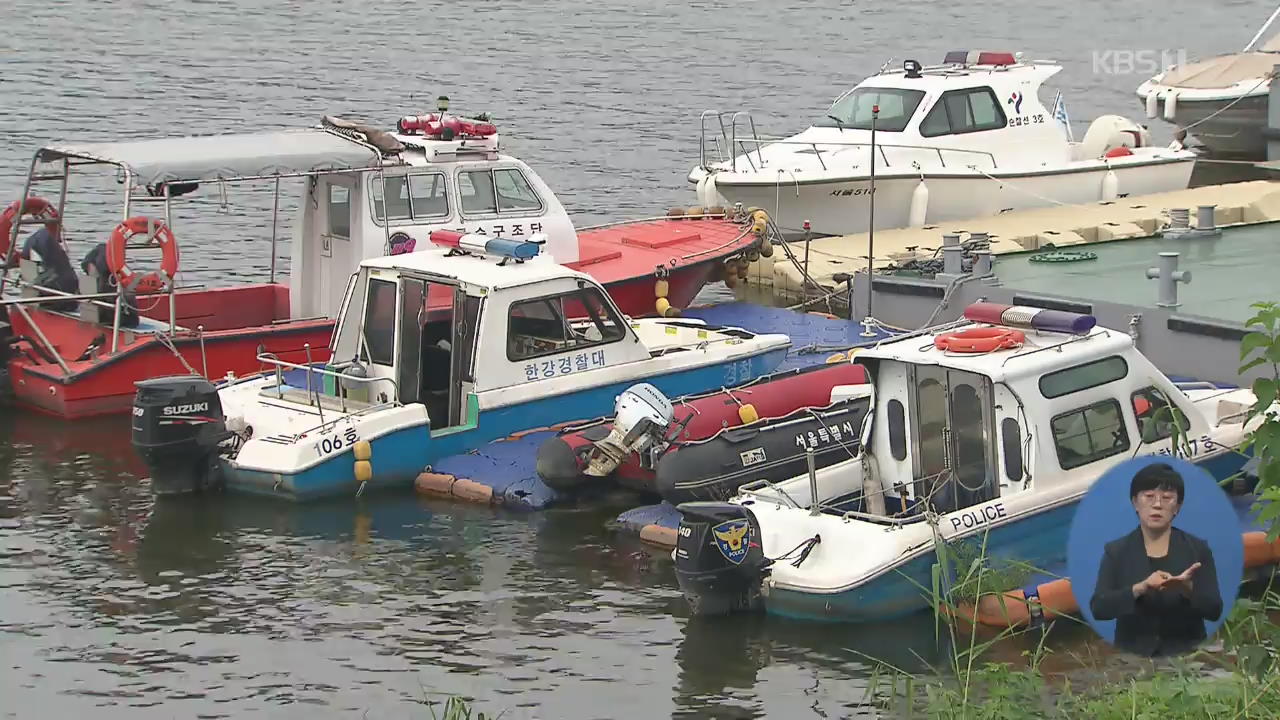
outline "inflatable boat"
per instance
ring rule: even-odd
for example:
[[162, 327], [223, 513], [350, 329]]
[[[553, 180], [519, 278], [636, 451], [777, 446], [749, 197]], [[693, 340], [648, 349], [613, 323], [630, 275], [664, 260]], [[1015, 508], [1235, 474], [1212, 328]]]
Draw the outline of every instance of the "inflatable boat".
[[[537, 472], [546, 485], [561, 491], [572, 491], [609, 481], [644, 492], [662, 494], [660, 476], [670, 473], [669, 490], [674, 496], [689, 499], [718, 493], [719, 483], [736, 483], [775, 475], [786, 479], [797, 461], [803, 468], [807, 449], [813, 447], [816, 463], [827, 464], [856, 451], [859, 428], [869, 402], [865, 368], [846, 361], [770, 374], [742, 387], [668, 401], [637, 386], [619, 396], [613, 416], [570, 428], [543, 443], [537, 455]], [[688, 460], [675, 458], [689, 450]]]

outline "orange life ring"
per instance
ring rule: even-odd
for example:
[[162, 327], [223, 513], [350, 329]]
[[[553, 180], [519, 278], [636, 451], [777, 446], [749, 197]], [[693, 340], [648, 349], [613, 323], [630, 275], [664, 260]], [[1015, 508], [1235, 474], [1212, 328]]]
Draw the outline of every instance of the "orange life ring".
[[12, 235], [14, 219], [19, 216], [20, 204], [23, 214], [39, 218], [43, 217], [48, 219], [44, 226], [57, 237], [59, 226], [57, 209], [54, 204], [43, 198], [31, 196], [24, 200], [14, 200], [0, 215], [0, 258], [7, 259], [10, 249], [9, 245]]
[[992, 327], [990, 328], [971, 328], [966, 330], [939, 335], [934, 342], [936, 348], [945, 351], [961, 353], [983, 353], [1020, 347], [1026, 338], [1020, 330]]
[[[173, 281], [179, 266], [178, 247], [173, 233], [163, 220], [142, 216], [135, 216], [122, 221], [113, 231], [107, 246], [107, 266], [120, 285], [136, 292], [154, 292], [167, 290]], [[129, 269], [126, 260], [126, 247], [130, 240], [139, 235], [146, 235], [146, 245], [158, 245], [163, 253], [160, 271], [151, 271], [139, 274]]]

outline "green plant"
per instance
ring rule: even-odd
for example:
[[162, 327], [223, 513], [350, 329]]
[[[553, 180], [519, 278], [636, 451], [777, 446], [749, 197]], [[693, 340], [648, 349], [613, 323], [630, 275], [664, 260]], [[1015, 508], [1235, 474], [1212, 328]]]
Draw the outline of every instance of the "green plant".
[[1268, 539], [1275, 540], [1280, 533], [1280, 480], [1280, 419], [1272, 407], [1280, 391], [1280, 304], [1273, 302], [1262, 302], [1251, 305], [1257, 312], [1246, 323], [1247, 328], [1256, 328], [1243, 337], [1240, 350], [1241, 374], [1260, 366], [1267, 371], [1251, 385], [1256, 399], [1248, 414], [1249, 421], [1260, 419], [1260, 423], [1251, 432], [1245, 446], [1259, 461], [1257, 473], [1259, 480], [1256, 490], [1258, 498], [1259, 519], [1268, 525]]
[[473, 711], [469, 702], [460, 697], [450, 696], [444, 703], [441, 709], [443, 715], [437, 715], [435, 703], [429, 700], [424, 700], [423, 704], [427, 706], [432, 720], [497, 720], [497, 718], [488, 716], [482, 712], [476, 712], [473, 719]]

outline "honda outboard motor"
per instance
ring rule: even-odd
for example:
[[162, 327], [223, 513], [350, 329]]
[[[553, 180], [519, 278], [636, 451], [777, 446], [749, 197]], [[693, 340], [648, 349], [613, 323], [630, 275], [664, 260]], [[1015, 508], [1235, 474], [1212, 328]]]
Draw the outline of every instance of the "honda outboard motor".
[[718, 502], [692, 502], [679, 505], [677, 509], [682, 513], [675, 553], [675, 571], [680, 588], [695, 615], [717, 615], [740, 611], [753, 611], [761, 608], [761, 587], [767, 567], [773, 563], [764, 556], [759, 537], [759, 525], [750, 509], [740, 505]]
[[217, 470], [219, 444], [232, 435], [227, 429], [216, 387], [206, 379], [196, 376], [186, 375], [155, 378], [138, 382], [132, 413], [132, 441], [135, 449], [146, 463], [151, 473], [153, 493], [160, 495], [188, 494], [215, 488], [221, 485]]

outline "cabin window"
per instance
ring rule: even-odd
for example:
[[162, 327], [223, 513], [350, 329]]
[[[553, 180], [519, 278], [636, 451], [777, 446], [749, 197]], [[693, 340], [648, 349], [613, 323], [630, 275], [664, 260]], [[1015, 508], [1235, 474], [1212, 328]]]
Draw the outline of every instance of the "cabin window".
[[1158, 389], [1152, 386], [1134, 392], [1131, 397], [1131, 401], [1138, 427], [1141, 441], [1144, 444], [1155, 442], [1168, 438], [1173, 434], [1176, 420], [1184, 432], [1189, 429], [1189, 422], [1184, 414]]
[[1024, 463], [1022, 451], [1020, 426], [1015, 418], [1004, 418], [1001, 423], [1001, 440], [1004, 459], [1004, 467], [1006, 476], [1013, 481], [1020, 481], [1024, 473]]
[[[619, 318], [597, 288], [585, 287], [571, 292], [512, 304], [509, 317], [507, 358], [516, 361], [579, 350], [622, 340], [626, 332]], [[527, 379], [548, 377], [604, 366], [603, 351], [563, 360], [558, 364], [543, 363], [546, 367], [536, 366], [535, 374]]]
[[539, 198], [528, 181], [519, 170], [512, 168], [493, 170], [499, 212], [507, 212], [540, 210], [542, 205]]
[[817, 120], [814, 125], [824, 127], [842, 127], [846, 129], [871, 129], [874, 107], [879, 105], [879, 112], [876, 118], [876, 130], [888, 132], [901, 132], [906, 126], [926, 93], [919, 90], [863, 87], [854, 90], [838, 100], [828, 109], [826, 116]]
[[464, 214], [471, 215], [538, 212], [542, 209], [543, 203], [530, 183], [518, 168], [500, 168], [495, 170], [464, 171], [459, 173], [459, 193]]
[[351, 205], [350, 198], [350, 189], [342, 185], [329, 183], [328, 188], [328, 201], [327, 205], [328, 225], [328, 234], [335, 237], [350, 238], [351, 227], [350, 216]]
[[1055, 417], [1051, 423], [1055, 446], [1061, 468], [1066, 470], [1078, 467], [1127, 451], [1130, 446], [1119, 402], [1111, 398]]
[[1049, 399], [1063, 396], [1098, 386], [1124, 378], [1128, 370], [1126, 361], [1119, 355], [1102, 359], [1046, 374], [1039, 379], [1039, 387], [1043, 396]]
[[922, 136], [927, 137], [983, 131], [1006, 127], [1007, 120], [991, 88], [984, 87], [944, 92], [939, 100], [921, 122], [920, 131]]
[[368, 360], [372, 363], [389, 366], [393, 364], [395, 346], [396, 282], [370, 278], [367, 300], [365, 307], [364, 336]]
[[406, 175], [386, 176], [381, 180], [375, 175], [370, 180], [370, 192], [375, 220], [381, 223], [386, 217], [393, 221], [410, 221], [419, 219], [447, 217], [450, 213], [445, 175], [441, 173], [421, 173]]
[[888, 426], [890, 449], [892, 456], [899, 461], [906, 460], [907, 454], [905, 420], [905, 411], [903, 403], [896, 399], [891, 399], [888, 404]]
[[[954, 437], [955, 459], [953, 470], [960, 488], [971, 493], [983, 493], [982, 488], [988, 484], [988, 444], [986, 432], [988, 428], [988, 415], [984, 412], [985, 404], [977, 386], [967, 383], [954, 383], [951, 388], [950, 403], [951, 425]], [[959, 505], [964, 507], [974, 503], [970, 502]]]

